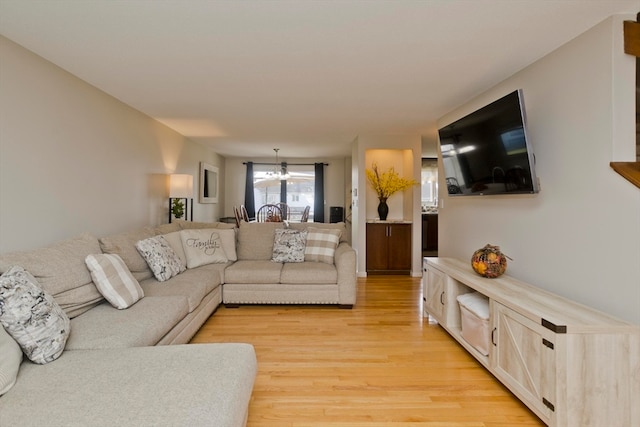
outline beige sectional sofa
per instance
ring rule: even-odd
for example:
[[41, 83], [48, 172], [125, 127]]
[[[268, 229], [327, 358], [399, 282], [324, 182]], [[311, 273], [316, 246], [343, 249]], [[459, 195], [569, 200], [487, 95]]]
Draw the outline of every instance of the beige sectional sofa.
[[[0, 273], [4, 274], [12, 266], [20, 266], [34, 277], [39, 287], [51, 296], [70, 321], [70, 331], [60, 357], [45, 364], [36, 364], [23, 357], [19, 345], [0, 327], [0, 425], [103, 426], [188, 425], [241, 426], [246, 424], [248, 406], [257, 370], [256, 354], [249, 344], [207, 344], [185, 345], [223, 301], [227, 305], [252, 304], [334, 304], [351, 308], [356, 301], [355, 252], [346, 241], [344, 224], [324, 224], [244, 223], [231, 233], [236, 252], [232, 259], [189, 268], [160, 283], [136, 247], [137, 242], [159, 235], [183, 234], [188, 230], [229, 230], [230, 224], [179, 222], [99, 238], [87, 234], [44, 248], [0, 255]], [[118, 309], [104, 299], [85, 263], [87, 256], [94, 254], [118, 255], [145, 295], [125, 309]], [[321, 240], [326, 233], [340, 240], [328, 243], [329, 249], [321, 247], [319, 257], [301, 262], [274, 262], [274, 241], [284, 227], [310, 233]], [[3, 309], [0, 297], [0, 316]]]
[[[134, 246], [138, 240], [195, 226], [191, 223], [176, 223], [102, 238], [84, 235], [44, 248], [0, 255], [0, 273], [5, 273], [11, 266], [19, 265], [32, 274], [44, 290], [51, 295], [70, 319], [70, 331], [62, 356], [46, 364], [36, 364], [23, 357], [13, 386], [0, 396], [0, 426], [81, 426], [210, 425], [235, 427], [244, 425], [257, 368], [254, 348], [247, 344], [209, 344], [185, 345], [220, 304], [222, 296], [222, 273], [227, 264], [210, 264], [187, 270], [163, 282], [158, 282]], [[101, 297], [85, 264], [85, 256], [100, 253], [119, 254], [144, 291], [144, 297], [126, 309], [118, 310]], [[5, 363], [16, 344], [2, 328], [0, 341], [0, 393], [3, 389], [2, 382], [12, 382]], [[227, 225], [215, 223], [207, 227], [223, 227]]]

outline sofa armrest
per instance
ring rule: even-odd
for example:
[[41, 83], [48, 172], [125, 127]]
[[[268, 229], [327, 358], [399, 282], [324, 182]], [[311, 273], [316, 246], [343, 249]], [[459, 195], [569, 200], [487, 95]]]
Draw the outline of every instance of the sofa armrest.
[[339, 305], [352, 306], [356, 303], [357, 286], [356, 269], [356, 252], [347, 242], [341, 242], [336, 249], [334, 261], [337, 271], [337, 282], [339, 290]]

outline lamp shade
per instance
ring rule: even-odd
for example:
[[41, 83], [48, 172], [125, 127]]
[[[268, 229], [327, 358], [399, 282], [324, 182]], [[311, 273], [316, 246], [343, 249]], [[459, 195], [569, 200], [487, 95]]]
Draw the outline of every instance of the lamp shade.
[[169, 180], [169, 198], [193, 198], [193, 176], [188, 174], [171, 174]]

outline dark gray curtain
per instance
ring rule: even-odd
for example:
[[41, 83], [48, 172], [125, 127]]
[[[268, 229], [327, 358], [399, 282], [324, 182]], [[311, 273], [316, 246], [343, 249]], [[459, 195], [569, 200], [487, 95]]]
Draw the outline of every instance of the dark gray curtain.
[[248, 218], [255, 218], [256, 214], [255, 213], [254, 188], [253, 181], [253, 162], [246, 162], [246, 175], [245, 192], [245, 196], [244, 205], [247, 211]]
[[314, 222], [323, 223], [325, 222], [324, 213], [324, 163], [315, 163], [315, 174], [314, 197], [314, 215], [313, 220]]
[[[280, 202], [285, 203], [287, 203], [287, 184], [286, 180], [281, 181], [280, 198]], [[282, 173], [285, 173], [287, 169], [287, 163], [282, 161], [281, 165], [281, 169]]]

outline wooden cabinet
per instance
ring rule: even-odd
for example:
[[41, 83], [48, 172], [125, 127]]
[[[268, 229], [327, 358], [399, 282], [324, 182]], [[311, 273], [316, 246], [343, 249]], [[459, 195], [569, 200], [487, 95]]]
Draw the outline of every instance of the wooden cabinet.
[[438, 214], [429, 214], [422, 214], [422, 251], [438, 251]]
[[410, 223], [394, 223], [378, 222], [376, 223], [367, 223], [366, 234], [366, 268], [368, 274], [409, 274], [411, 269], [411, 240], [412, 228]]
[[[623, 426], [640, 425], [640, 409], [637, 404], [640, 399], [640, 327], [626, 322], [504, 275], [496, 279], [486, 279], [474, 273], [468, 262], [445, 258], [424, 258], [423, 291], [425, 314], [431, 316], [548, 426]], [[489, 303], [491, 342], [488, 356], [479, 352], [462, 337], [461, 314], [456, 296], [470, 292], [478, 292], [488, 297]]]

